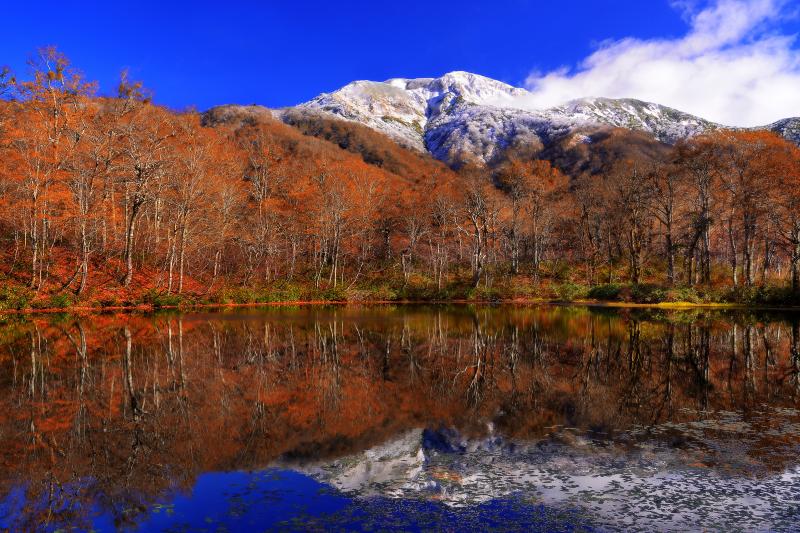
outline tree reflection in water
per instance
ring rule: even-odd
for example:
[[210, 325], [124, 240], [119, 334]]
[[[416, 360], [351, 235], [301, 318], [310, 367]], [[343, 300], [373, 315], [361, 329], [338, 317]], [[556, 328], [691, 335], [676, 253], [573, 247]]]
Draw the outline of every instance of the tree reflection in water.
[[[202, 473], [267, 468], [270, 464], [332, 461], [380, 445], [416, 429], [452, 428], [465, 438], [480, 439], [497, 434], [511, 442], [568, 442], [577, 435], [600, 444], [654, 438], [684, 451], [701, 467], [757, 478], [795, 465], [800, 435], [783, 429], [789, 416], [796, 423], [800, 380], [800, 316], [733, 312], [599, 311], [575, 307], [312, 307], [182, 314], [7, 317], [0, 331], [0, 446], [5, 512], [0, 524], [17, 530], [68, 525], [89, 528], [98, 512], [112, 517], [117, 527], [138, 525], [166, 495], [189, 491]], [[702, 439], [739, 439], [731, 425], [694, 425], [717, 413], [736, 413], [756, 428], [739, 455], [717, 452]]]

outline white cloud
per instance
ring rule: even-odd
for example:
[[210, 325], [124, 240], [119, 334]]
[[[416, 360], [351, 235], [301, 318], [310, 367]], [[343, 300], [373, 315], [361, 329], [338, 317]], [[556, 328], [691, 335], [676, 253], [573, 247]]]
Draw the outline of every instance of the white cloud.
[[630, 97], [662, 104], [728, 125], [737, 126], [763, 125], [788, 116], [800, 116], [800, 52], [795, 47], [796, 35], [780, 34], [779, 22], [795, 15], [789, 11], [789, 0], [718, 0], [712, 5], [698, 10], [696, 0], [678, 0], [671, 5], [682, 11], [690, 26], [688, 33], [681, 38], [645, 40], [630, 38], [605, 43], [575, 69], [564, 68], [545, 74], [530, 74], [525, 85], [532, 93], [525, 103], [525, 107], [546, 108], [585, 96]]

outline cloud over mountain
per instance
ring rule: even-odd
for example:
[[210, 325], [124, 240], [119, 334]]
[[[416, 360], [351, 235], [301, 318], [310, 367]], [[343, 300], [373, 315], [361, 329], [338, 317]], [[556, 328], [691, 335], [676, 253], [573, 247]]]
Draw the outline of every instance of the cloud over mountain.
[[720, 123], [735, 126], [752, 126], [769, 123], [786, 116], [800, 114], [800, 51], [797, 46], [797, 35], [786, 31], [785, 21], [796, 22], [797, 14], [788, 0], [717, 0], [712, 4], [701, 5], [691, 0], [673, 3], [675, 7], [682, 10], [689, 24], [689, 30], [682, 38], [645, 40], [630, 38], [604, 43], [575, 68], [564, 68], [545, 74], [530, 74], [525, 85], [532, 93], [523, 100], [525, 107], [543, 109], [585, 96], [633, 98], [656, 102], [692, 113]]

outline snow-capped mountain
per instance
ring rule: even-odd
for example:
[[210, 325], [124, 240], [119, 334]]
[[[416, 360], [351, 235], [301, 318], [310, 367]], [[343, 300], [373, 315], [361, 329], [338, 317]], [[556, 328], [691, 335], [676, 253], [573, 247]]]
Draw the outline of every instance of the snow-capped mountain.
[[301, 110], [327, 113], [343, 119], [359, 122], [388, 135], [412, 147], [425, 150], [431, 129], [450, 121], [471, 108], [488, 108], [500, 110], [513, 108], [514, 102], [526, 95], [526, 91], [480, 76], [463, 72], [453, 72], [436, 79], [429, 78], [413, 79], [392, 79], [385, 82], [356, 81], [332, 93], [325, 93], [296, 108]]
[[[299, 471], [348, 496], [371, 502], [382, 498], [432, 501], [453, 508], [479, 505], [496, 500], [517, 498], [554, 508], [580, 510], [591, 515], [600, 529], [630, 531], [694, 530], [710, 519], [724, 528], [780, 529], [793, 519], [780, 513], [800, 485], [800, 468], [791, 465], [775, 472], [765, 468], [756, 476], [742, 474], [737, 465], [747, 464], [749, 473], [758, 463], [753, 454], [756, 442], [741, 438], [743, 430], [748, 437], [758, 428], [735, 415], [724, 415], [721, 420], [704, 420], [643, 428], [626, 433], [624, 441], [598, 443], [568, 429], [537, 441], [511, 441], [492, 433], [483, 438], [467, 438], [453, 430], [416, 429], [365, 451], [330, 461], [280, 462], [275, 466]], [[690, 443], [678, 449], [672, 444], [676, 430], [686, 435]], [[698, 467], [706, 461], [719, 468]], [[747, 498], [748, 506], [736, 505], [743, 498]], [[734, 518], [729, 511], [732, 507], [739, 509]], [[691, 495], [691, 505], [686, 504], [687, 493]]]
[[[355, 81], [332, 93], [325, 93], [295, 107], [276, 111], [275, 115], [284, 119], [292, 112], [316, 114], [360, 123], [389, 136], [405, 146], [428, 152], [438, 159], [450, 163], [470, 159], [487, 163], [508, 147], [521, 144], [543, 146], [572, 134], [586, 140], [583, 134], [611, 127], [619, 127], [649, 133], [662, 142], [669, 143], [725, 126], [661, 105], [632, 99], [584, 98], [546, 110], [531, 109], [529, 92], [489, 78], [465, 72], [451, 72], [439, 78], [391, 79], [384, 82]], [[766, 127], [800, 143], [800, 119], [786, 119]]]

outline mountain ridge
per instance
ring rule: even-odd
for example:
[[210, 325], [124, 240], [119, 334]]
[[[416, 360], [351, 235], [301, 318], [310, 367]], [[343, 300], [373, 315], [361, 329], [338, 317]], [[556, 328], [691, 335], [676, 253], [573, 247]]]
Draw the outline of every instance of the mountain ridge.
[[648, 134], [659, 142], [673, 144], [682, 139], [721, 129], [769, 129], [800, 145], [800, 118], [786, 118], [764, 126], [753, 128], [730, 127], [660, 104], [629, 98], [586, 97], [547, 109], [531, 109], [530, 102], [531, 93], [500, 81], [464, 71], [454, 71], [437, 78], [393, 78], [382, 82], [359, 80], [295, 106], [267, 111], [276, 118], [289, 123], [291, 113], [315, 115], [358, 123], [386, 135], [403, 146], [427, 153], [452, 166], [468, 162], [485, 164], [498, 159], [511, 146], [532, 146], [543, 149], [557, 141], [591, 142], [591, 133], [612, 128], [621, 128]]

